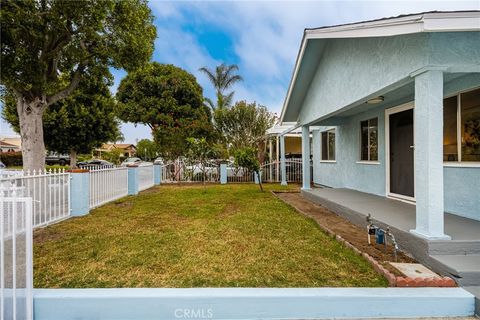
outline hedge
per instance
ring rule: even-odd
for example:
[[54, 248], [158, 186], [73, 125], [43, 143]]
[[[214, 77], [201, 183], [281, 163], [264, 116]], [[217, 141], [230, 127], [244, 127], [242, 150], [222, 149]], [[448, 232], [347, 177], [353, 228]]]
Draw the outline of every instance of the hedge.
[[0, 161], [5, 165], [8, 167], [15, 166], [22, 166], [23, 164], [22, 157], [22, 153], [20, 152], [7, 152], [5, 153], [0, 153]]

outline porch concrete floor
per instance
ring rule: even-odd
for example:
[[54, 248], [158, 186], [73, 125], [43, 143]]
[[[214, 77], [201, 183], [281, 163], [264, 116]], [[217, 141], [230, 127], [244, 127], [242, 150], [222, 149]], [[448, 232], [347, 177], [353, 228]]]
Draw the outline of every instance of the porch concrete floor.
[[[407, 232], [415, 228], [415, 222], [416, 218], [415, 209], [415, 205], [408, 203], [388, 198], [343, 188], [315, 188], [305, 191], [315, 197], [319, 197], [331, 202], [341, 204], [342, 206], [364, 215], [371, 214], [373, 219], [377, 220], [401, 230]], [[447, 213], [445, 213], [445, 233], [452, 237], [452, 240], [480, 240], [480, 221], [470, 219]]]

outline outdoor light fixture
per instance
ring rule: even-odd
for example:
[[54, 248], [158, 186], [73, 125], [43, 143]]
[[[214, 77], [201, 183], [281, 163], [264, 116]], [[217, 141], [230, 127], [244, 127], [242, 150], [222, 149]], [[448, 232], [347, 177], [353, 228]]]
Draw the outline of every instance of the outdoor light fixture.
[[371, 104], [375, 104], [380, 103], [384, 101], [384, 96], [379, 96], [374, 98], [373, 98], [367, 101], [366, 103]]

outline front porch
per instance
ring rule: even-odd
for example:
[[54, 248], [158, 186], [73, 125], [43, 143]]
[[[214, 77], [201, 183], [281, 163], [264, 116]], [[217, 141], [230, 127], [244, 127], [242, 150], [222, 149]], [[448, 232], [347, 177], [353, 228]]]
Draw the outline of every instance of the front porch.
[[306, 198], [323, 206], [345, 218], [357, 225], [366, 227], [366, 215], [370, 213], [376, 224], [384, 228], [388, 226], [395, 236], [401, 249], [411, 254], [418, 260], [440, 273], [452, 275], [456, 278], [457, 282], [463, 285], [480, 285], [480, 221], [470, 219], [447, 213], [444, 216], [445, 232], [452, 240], [429, 240], [418, 236], [409, 231], [415, 229], [416, 221], [416, 209], [414, 204], [344, 188], [314, 188], [302, 190], [302, 195]]

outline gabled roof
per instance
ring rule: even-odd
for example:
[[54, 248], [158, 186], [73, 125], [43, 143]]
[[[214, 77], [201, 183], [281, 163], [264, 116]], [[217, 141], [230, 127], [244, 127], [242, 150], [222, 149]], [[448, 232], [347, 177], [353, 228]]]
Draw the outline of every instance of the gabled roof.
[[[323, 51], [324, 42], [319, 42], [307, 47], [308, 41], [322, 39], [353, 38], [382, 37], [424, 32], [449, 32], [472, 31], [480, 31], [480, 10], [473, 10], [471, 11], [434, 11], [403, 15], [392, 17], [360, 22], [339, 25], [305, 29], [287, 93], [282, 109], [280, 118], [280, 122], [283, 122], [286, 110], [289, 106], [290, 98], [295, 90], [295, 86], [303, 61], [307, 54], [307, 61], [311, 64], [319, 61], [318, 54], [312, 54], [308, 55], [308, 49], [319, 51]], [[303, 80], [307, 79], [311, 80], [315, 71], [310, 68], [305, 68], [300, 76]], [[306, 89], [304, 88], [295, 94], [302, 96], [306, 93]]]

